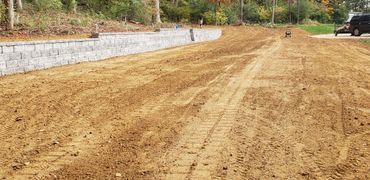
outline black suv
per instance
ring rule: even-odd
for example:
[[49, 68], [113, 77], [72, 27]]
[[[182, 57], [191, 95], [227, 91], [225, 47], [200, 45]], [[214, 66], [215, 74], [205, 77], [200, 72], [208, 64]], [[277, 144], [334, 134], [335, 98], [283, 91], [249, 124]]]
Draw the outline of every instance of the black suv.
[[361, 34], [366, 33], [370, 33], [370, 14], [359, 14], [354, 16], [353, 16], [350, 22], [350, 30], [352, 35], [357, 36], [361, 36]]

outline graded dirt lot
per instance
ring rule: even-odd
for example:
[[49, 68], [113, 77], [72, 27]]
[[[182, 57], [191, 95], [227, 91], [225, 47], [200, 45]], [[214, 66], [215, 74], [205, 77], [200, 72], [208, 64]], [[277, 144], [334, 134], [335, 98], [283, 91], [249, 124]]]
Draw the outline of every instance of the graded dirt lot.
[[0, 78], [0, 179], [56, 179], [248, 179], [370, 179], [370, 48], [355, 41], [317, 39], [298, 29], [294, 29], [292, 38], [283, 38], [284, 29], [269, 29], [254, 27], [225, 28], [222, 37], [215, 41], [102, 61], [54, 68], [47, 70], [9, 76]]

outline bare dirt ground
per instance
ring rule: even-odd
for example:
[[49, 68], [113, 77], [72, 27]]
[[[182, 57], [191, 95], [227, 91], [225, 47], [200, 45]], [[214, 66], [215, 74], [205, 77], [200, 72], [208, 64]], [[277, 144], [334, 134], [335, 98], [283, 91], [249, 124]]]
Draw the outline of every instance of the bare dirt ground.
[[216, 41], [96, 62], [54, 68], [47, 70], [9, 76], [0, 78], [0, 179], [56, 179], [267, 179], [370, 179], [370, 49], [358, 42], [341, 40], [335, 41], [311, 38], [307, 33], [294, 29], [292, 38], [283, 38], [284, 29], [273, 29], [236, 27], [224, 29], [224, 35]]

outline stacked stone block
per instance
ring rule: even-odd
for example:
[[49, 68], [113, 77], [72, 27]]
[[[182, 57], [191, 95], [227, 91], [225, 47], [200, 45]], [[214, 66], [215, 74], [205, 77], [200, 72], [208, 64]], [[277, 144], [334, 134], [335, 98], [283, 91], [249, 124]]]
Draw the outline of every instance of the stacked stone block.
[[173, 30], [175, 29], [163, 29], [159, 32], [142, 32], [120, 33], [99, 33], [97, 38], [61, 40], [45, 41], [19, 42], [14, 42], [0, 43], [0, 76], [5, 75], [49, 68], [52, 67], [89, 61], [95, 61], [114, 57], [151, 51], [178, 46], [199, 42], [214, 40], [221, 36], [221, 30], [215, 29], [197, 29], [193, 30], [195, 39], [192, 42], [190, 31], [187, 29]]

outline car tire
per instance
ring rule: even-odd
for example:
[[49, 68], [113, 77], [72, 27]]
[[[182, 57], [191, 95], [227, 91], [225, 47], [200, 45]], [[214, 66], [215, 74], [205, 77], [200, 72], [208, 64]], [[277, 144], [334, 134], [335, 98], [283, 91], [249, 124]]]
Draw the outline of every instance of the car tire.
[[355, 28], [353, 32], [354, 36], [361, 36], [361, 33], [359, 29], [357, 27], [356, 30]]

